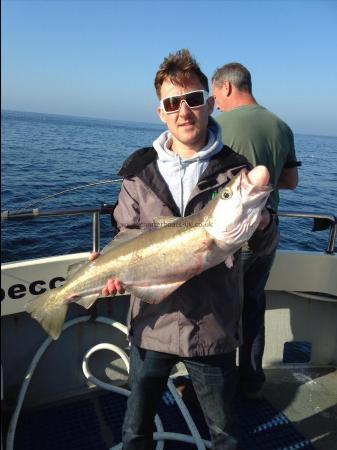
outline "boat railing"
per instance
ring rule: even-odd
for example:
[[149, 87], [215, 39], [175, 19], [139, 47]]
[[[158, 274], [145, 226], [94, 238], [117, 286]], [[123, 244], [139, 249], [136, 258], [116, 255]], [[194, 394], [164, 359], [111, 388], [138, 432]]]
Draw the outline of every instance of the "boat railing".
[[23, 220], [34, 219], [44, 217], [67, 216], [86, 215], [91, 214], [92, 220], [93, 252], [98, 252], [100, 248], [100, 219], [101, 215], [112, 214], [114, 207], [113, 205], [104, 204], [98, 207], [80, 207], [51, 210], [41, 210], [37, 208], [30, 210], [14, 212], [7, 211], [1, 212], [1, 220]]
[[327, 214], [311, 212], [284, 211], [283, 211], [279, 210], [277, 214], [280, 217], [285, 217], [299, 219], [314, 219], [313, 227], [312, 231], [319, 231], [324, 230], [329, 228], [329, 233], [328, 242], [326, 250], [325, 250], [327, 254], [333, 254], [335, 246], [337, 231], [337, 217], [331, 214]]
[[[7, 211], [1, 212], [1, 220], [22, 220], [39, 218], [43, 217], [60, 216], [70, 216], [92, 214], [93, 245], [93, 251], [98, 252], [100, 248], [100, 219], [101, 215], [112, 214], [114, 207], [113, 205], [104, 204], [98, 207], [81, 207], [52, 210], [41, 210], [37, 208], [30, 210], [13, 212]], [[337, 217], [331, 214], [324, 214], [311, 212], [283, 211], [278, 211], [278, 215], [281, 217], [300, 219], [314, 219], [313, 231], [318, 231], [330, 228], [327, 247], [325, 251], [328, 254], [333, 254], [335, 246], [337, 231]]]

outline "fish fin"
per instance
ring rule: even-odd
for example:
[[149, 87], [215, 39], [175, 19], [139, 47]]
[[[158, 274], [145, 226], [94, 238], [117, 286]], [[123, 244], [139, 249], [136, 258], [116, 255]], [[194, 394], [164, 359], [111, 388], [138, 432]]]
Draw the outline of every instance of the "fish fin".
[[38, 321], [46, 332], [55, 340], [60, 336], [69, 304], [56, 302], [56, 298], [62, 287], [58, 287], [42, 294], [25, 305], [25, 309], [32, 317]]
[[158, 216], [153, 219], [153, 224], [155, 228], [161, 228], [168, 225], [172, 225], [171, 224], [179, 219], [178, 217], [168, 216]]
[[87, 261], [80, 261], [82, 262], [75, 263], [71, 265], [68, 266], [67, 273], [67, 279], [68, 279], [73, 276], [86, 264], [87, 264]]
[[102, 254], [128, 241], [137, 237], [145, 232], [147, 230], [141, 229], [127, 229], [117, 234], [115, 238], [108, 244], [104, 247], [100, 253]]
[[147, 303], [156, 304], [154, 303], [159, 303], [166, 298], [183, 284], [184, 284], [186, 280], [178, 281], [174, 283], [154, 285], [152, 284], [148, 286], [133, 286], [126, 289], [134, 294], [142, 300]]
[[98, 293], [91, 294], [84, 296], [85, 295], [81, 295], [81, 297], [79, 300], [75, 300], [76, 303], [80, 305], [86, 309], [89, 309], [94, 303], [101, 295], [102, 294], [98, 292]]
[[230, 269], [233, 267], [233, 257], [234, 256], [230, 255], [226, 257], [225, 261], [224, 261], [226, 266]]

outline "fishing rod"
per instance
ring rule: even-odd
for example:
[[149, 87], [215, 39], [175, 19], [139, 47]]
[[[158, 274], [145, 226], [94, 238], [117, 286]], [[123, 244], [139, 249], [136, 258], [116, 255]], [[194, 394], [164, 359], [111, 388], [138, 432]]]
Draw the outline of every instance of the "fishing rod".
[[115, 178], [117, 179], [105, 180], [97, 182], [88, 183], [86, 184], [77, 186], [51, 194], [47, 196], [39, 198], [28, 204], [23, 205], [20, 209], [12, 211], [10, 212], [13, 214], [19, 214], [25, 212], [26, 212], [27, 209], [32, 208], [38, 205], [42, 202], [49, 199], [66, 194], [66, 193], [78, 190], [85, 188], [101, 185], [115, 183], [120, 183], [124, 180], [121, 178]]

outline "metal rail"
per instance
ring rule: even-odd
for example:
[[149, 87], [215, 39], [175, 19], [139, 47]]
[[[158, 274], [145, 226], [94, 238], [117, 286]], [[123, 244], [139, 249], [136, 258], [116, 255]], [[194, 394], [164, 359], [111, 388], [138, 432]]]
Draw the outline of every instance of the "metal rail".
[[329, 214], [323, 214], [310, 212], [310, 213], [301, 212], [285, 211], [279, 210], [277, 214], [279, 217], [304, 218], [310, 218], [314, 219], [313, 231], [318, 231], [329, 228], [330, 229], [327, 248], [326, 253], [333, 255], [336, 241], [337, 229], [337, 219], [335, 215]]
[[16, 212], [5, 211], [1, 213], [1, 221], [10, 220], [26, 220], [44, 217], [61, 216], [70, 216], [90, 214], [92, 215], [93, 243], [93, 252], [98, 252], [100, 248], [100, 219], [101, 215], [111, 214], [115, 206], [104, 204], [99, 207], [87, 207], [85, 208], [81, 207], [65, 209], [51, 210], [46, 210], [42, 211], [37, 208], [32, 210]]
[[[100, 245], [100, 216], [112, 213], [114, 208], [112, 205], [104, 204], [99, 207], [84, 207], [54, 210], [46, 210], [42, 211], [37, 208], [31, 210], [16, 212], [5, 211], [1, 213], [1, 220], [20, 220], [33, 219], [42, 217], [61, 216], [69, 216], [89, 214], [92, 214], [93, 232], [93, 251], [99, 251]], [[336, 240], [337, 230], [337, 217], [331, 214], [310, 213], [287, 211], [278, 211], [278, 215], [282, 217], [314, 219], [314, 230], [330, 229], [326, 253], [333, 254]]]

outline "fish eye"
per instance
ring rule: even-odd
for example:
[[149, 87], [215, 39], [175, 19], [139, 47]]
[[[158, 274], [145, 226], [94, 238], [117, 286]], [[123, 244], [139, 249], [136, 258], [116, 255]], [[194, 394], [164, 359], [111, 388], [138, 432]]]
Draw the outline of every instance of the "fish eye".
[[221, 199], [225, 199], [224, 200], [231, 198], [233, 194], [232, 190], [228, 187], [224, 188], [224, 189], [221, 194]]

